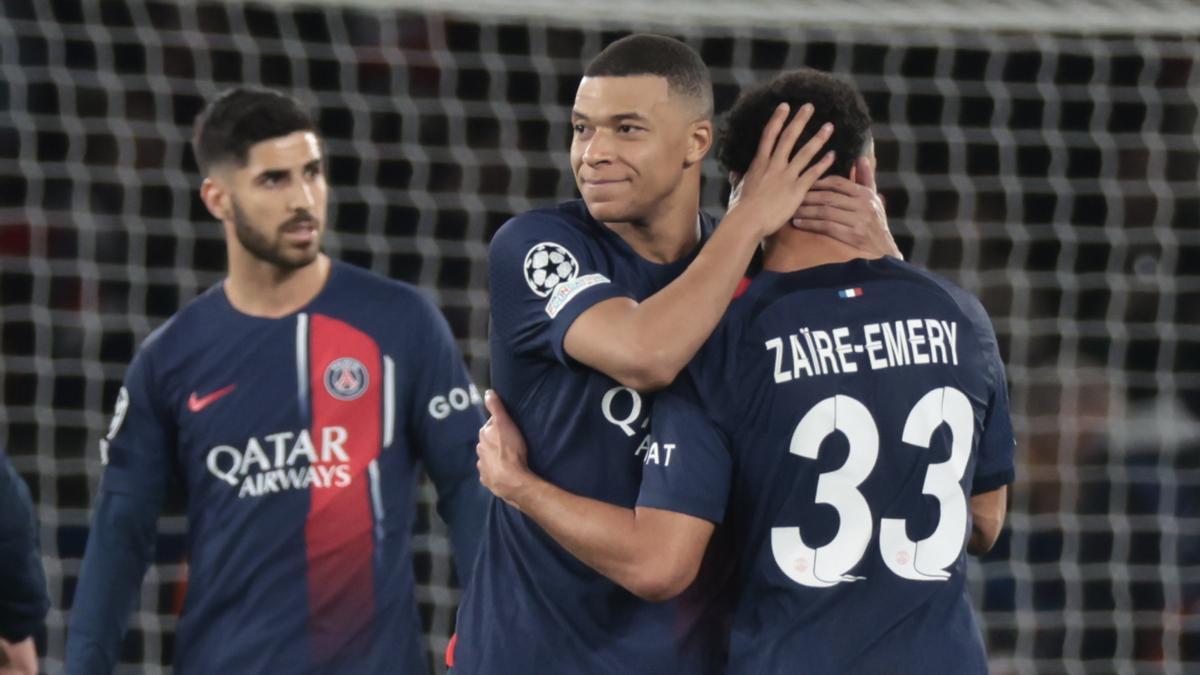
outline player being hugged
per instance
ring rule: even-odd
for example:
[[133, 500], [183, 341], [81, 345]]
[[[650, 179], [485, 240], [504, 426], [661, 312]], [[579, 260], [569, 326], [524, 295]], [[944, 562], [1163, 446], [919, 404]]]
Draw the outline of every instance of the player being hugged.
[[[1003, 522], [1006, 486], [1013, 478], [1013, 443], [1004, 370], [990, 323], [978, 300], [939, 277], [893, 259], [870, 257], [825, 235], [786, 228], [765, 239], [764, 270], [737, 301], [683, 375], [656, 398], [637, 506], [627, 509], [558, 488], [529, 471], [520, 427], [489, 392], [487, 404], [494, 417], [480, 433], [480, 477], [496, 494], [538, 523], [567, 551], [632, 592], [653, 601], [676, 597], [692, 582], [715, 527], [722, 524], [737, 556], [729, 673], [757, 673], [843, 673], [987, 673], [985, 653], [964, 586], [966, 552], [983, 553], [994, 543]], [[773, 113], [780, 104], [816, 106], [811, 123], [830, 120], [836, 128], [828, 144], [839, 152], [831, 171], [853, 179], [870, 167], [870, 134], [870, 117], [854, 88], [826, 74], [805, 70], [787, 73], [742, 95], [729, 115], [721, 156], [735, 183], [754, 174], [755, 155], [744, 150], [765, 129], [779, 122]], [[533, 445], [529, 448], [528, 466], [541, 475]]]
[[[624, 510], [635, 506], [646, 448], [652, 391], [670, 383], [703, 343], [727, 307], [761, 239], [789, 223], [815, 181], [836, 159], [824, 147], [832, 126], [809, 124], [812, 107], [798, 106], [789, 125], [784, 106], [773, 113], [753, 164], [720, 228], [699, 210], [701, 165], [712, 144], [712, 92], [708, 71], [697, 54], [673, 38], [636, 34], [610, 44], [587, 67], [572, 108], [571, 166], [583, 199], [517, 216], [500, 229], [490, 247], [492, 383], [512, 406], [514, 422], [529, 440], [531, 466], [540, 476], [563, 489]], [[520, 510], [496, 500], [472, 580], [460, 606], [456, 647], [448, 658], [459, 673], [706, 673], [716, 667], [698, 614], [681, 611], [679, 603], [649, 604], [579, 561]], [[874, 237], [880, 253], [894, 250], [885, 222], [846, 222], [844, 237]], [[857, 198], [845, 221], [869, 212], [873, 191]], [[812, 132], [793, 154], [802, 130]]]
[[416, 289], [331, 260], [319, 250], [327, 220], [323, 145], [309, 116], [293, 99], [274, 92], [241, 88], [219, 95], [198, 118], [192, 145], [204, 178], [200, 193], [206, 207], [224, 225], [229, 276], [193, 301], [145, 340], [128, 370], [101, 453], [105, 467], [71, 619], [67, 663], [68, 673], [107, 673], [113, 669], [132, 602], [152, 555], [157, 516], [169, 487], [179, 484], [186, 493], [190, 573], [186, 600], [177, 630], [175, 665], [178, 673], [422, 673], [429, 669], [415, 600], [410, 538], [417, 496], [418, 459], [438, 486], [438, 511], [450, 523], [460, 578], [466, 580], [490, 497], [477, 485], [470, 445], [481, 417], [477, 396], [444, 317]]

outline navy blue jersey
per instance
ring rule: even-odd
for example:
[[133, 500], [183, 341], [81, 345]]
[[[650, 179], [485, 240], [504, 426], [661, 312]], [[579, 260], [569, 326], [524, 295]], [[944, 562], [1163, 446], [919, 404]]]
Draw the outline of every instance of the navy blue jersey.
[[724, 524], [737, 556], [737, 608], [734, 616], [729, 672], [738, 673], [811, 673], [987, 673], [985, 651], [965, 591], [965, 545], [970, 533], [970, 496], [1003, 486], [1013, 479], [1013, 441], [1004, 372], [991, 325], [978, 300], [936, 276], [887, 258], [821, 266], [787, 274], [763, 272], [737, 302], [682, 377], [657, 398], [639, 505], [672, 510]]
[[12, 466], [4, 450], [0, 447], [0, 581], [0, 637], [10, 642], [20, 642], [34, 635], [41, 627], [50, 604], [41, 560], [37, 524], [27, 486]]
[[[691, 257], [669, 264], [654, 264], [638, 256], [620, 236], [590, 217], [582, 200], [520, 215], [501, 227], [490, 247], [492, 383], [527, 441], [530, 468], [545, 479], [575, 494], [626, 507], [634, 506], [641, 478], [641, 455], [646, 448], [651, 399], [572, 359], [564, 352], [563, 339], [574, 319], [600, 301], [622, 296], [641, 301], [666, 285], [685, 269]], [[644, 602], [574, 558], [533, 521], [500, 500], [494, 500], [472, 581], [459, 607], [455, 669], [466, 674], [585, 673], [687, 673], [682, 644], [692, 633], [692, 619], [677, 603], [653, 604]], [[711, 232], [711, 220], [701, 217], [702, 236]]]
[[[415, 600], [410, 538], [417, 499], [418, 460], [422, 460], [441, 491], [481, 496], [455, 516], [455, 530], [481, 524], [485, 506], [474, 468], [473, 442], [482, 421], [479, 400], [445, 320], [431, 303], [412, 288], [335, 261], [323, 290], [301, 311], [279, 319], [251, 317], [232, 308], [221, 285], [214, 286], [151, 335], [131, 363], [106, 442], [102, 492], [158, 503], [168, 486], [178, 482], [186, 491], [189, 557], [188, 592], [177, 630], [176, 673], [425, 673], [428, 664]], [[80, 595], [89, 581], [87, 560]]]

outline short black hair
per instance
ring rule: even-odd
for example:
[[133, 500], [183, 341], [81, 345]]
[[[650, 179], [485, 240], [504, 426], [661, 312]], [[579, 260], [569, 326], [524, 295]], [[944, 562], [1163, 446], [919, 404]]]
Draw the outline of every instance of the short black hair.
[[316, 131], [316, 126], [308, 113], [297, 100], [279, 92], [255, 87], [238, 87], [221, 92], [196, 118], [192, 142], [196, 161], [202, 173], [207, 174], [215, 165], [231, 162], [243, 167], [247, 162], [249, 148], [254, 144], [300, 131]]
[[[745, 175], [757, 151], [763, 129], [780, 103], [789, 103], [789, 121], [804, 103], [813, 104], [814, 112], [796, 144], [797, 150], [817, 132], [825, 122], [834, 124], [834, 131], [824, 150], [836, 151], [836, 158], [827, 173], [847, 177], [855, 161], [863, 154], [870, 139], [871, 117], [864, 100], [854, 86], [830, 74], [807, 68], [782, 73], [768, 82], [752, 86], [740, 95], [723, 121], [719, 134], [718, 160], [726, 170]], [[819, 161], [825, 154], [820, 151], [812, 161]]]
[[651, 34], [633, 34], [614, 41], [602, 50], [588, 65], [584, 73], [584, 77], [621, 77], [646, 75], [662, 77], [666, 80], [672, 93], [691, 98], [697, 102], [705, 119], [712, 117], [713, 101], [711, 76], [707, 67], [699, 55], [683, 42], [670, 37]]

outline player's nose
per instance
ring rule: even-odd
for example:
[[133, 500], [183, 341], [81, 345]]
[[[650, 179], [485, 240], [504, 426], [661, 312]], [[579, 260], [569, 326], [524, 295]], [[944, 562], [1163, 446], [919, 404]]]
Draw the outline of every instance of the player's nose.
[[313, 186], [304, 181], [299, 181], [289, 193], [289, 208], [294, 211], [297, 210], [312, 210], [316, 203], [316, 198], [315, 191]]
[[593, 166], [611, 161], [613, 154], [613, 144], [611, 136], [603, 130], [598, 129], [585, 144], [582, 155], [582, 161], [590, 166]]

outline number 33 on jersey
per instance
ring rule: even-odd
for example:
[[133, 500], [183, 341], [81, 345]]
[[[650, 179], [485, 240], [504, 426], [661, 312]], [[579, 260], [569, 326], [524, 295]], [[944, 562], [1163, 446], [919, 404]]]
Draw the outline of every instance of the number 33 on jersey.
[[[790, 454], [816, 460], [822, 441], [837, 430], [844, 433], [850, 444], [846, 463], [836, 470], [819, 475], [815, 502], [834, 506], [841, 524], [831, 542], [815, 549], [804, 545], [800, 527], [774, 527], [771, 531], [772, 552], [781, 570], [797, 583], [818, 588], [859, 579], [846, 574], [861, 561], [872, 535], [872, 512], [859, 487], [876, 466], [880, 435], [869, 409], [855, 398], [839, 395], [823, 400], [806, 413], [796, 427], [790, 442]], [[908, 538], [905, 519], [883, 518], [878, 541], [884, 562], [893, 573], [905, 579], [946, 581], [951, 575], [947, 568], [958, 559], [967, 538], [967, 500], [959, 484], [967, 465], [973, 437], [973, 413], [966, 395], [953, 387], [936, 388], [923, 396], [909, 414], [903, 433], [904, 443], [927, 449], [934, 431], [944, 423], [948, 425], [952, 436], [950, 460], [930, 465], [925, 474], [923, 492], [936, 498], [941, 512], [934, 534], [915, 542]]]

